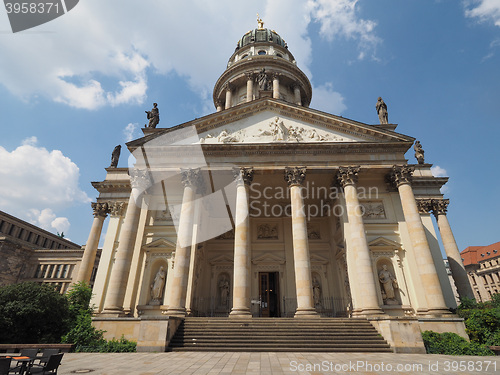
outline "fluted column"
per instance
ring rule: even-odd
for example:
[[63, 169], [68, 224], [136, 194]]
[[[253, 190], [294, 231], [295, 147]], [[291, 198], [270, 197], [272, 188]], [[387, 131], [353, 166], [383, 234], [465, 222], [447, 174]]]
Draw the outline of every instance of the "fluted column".
[[273, 82], [273, 98], [275, 99], [279, 99], [280, 97], [280, 85], [279, 81], [280, 73], [274, 73], [272, 74]]
[[295, 104], [300, 105], [302, 105], [301, 97], [300, 86], [298, 83], [296, 83], [292, 86], [294, 93], [294, 100]]
[[337, 176], [337, 180], [343, 188], [346, 204], [346, 208], [349, 226], [350, 245], [347, 249], [348, 267], [348, 274], [350, 278], [350, 284], [354, 286], [353, 291], [353, 298], [354, 306], [353, 315], [366, 315], [383, 314], [377, 296], [377, 289], [378, 285], [375, 281], [374, 271], [372, 266], [371, 255], [367, 240], [356, 187], [360, 167], [340, 167]]
[[132, 189], [126, 211], [124, 222], [120, 232], [118, 249], [116, 251], [114, 264], [111, 272], [110, 279], [107, 290], [106, 298], [102, 314], [106, 314], [119, 315], [123, 314], [123, 306], [130, 270], [138, 228], [141, 209], [140, 205], [142, 200], [143, 195], [151, 183], [149, 172], [146, 170], [133, 169], [130, 174], [131, 183]]
[[234, 172], [237, 185], [236, 205], [235, 228], [234, 255], [233, 300], [233, 306], [230, 315], [231, 318], [244, 318], [251, 317], [250, 307], [251, 301], [251, 260], [250, 237], [249, 202], [249, 187], [253, 179], [253, 168], [235, 168]]
[[467, 273], [463, 264], [460, 252], [457, 245], [446, 214], [449, 203], [449, 199], [442, 199], [436, 200], [432, 199], [432, 209], [437, 222], [443, 245], [447, 256], [454, 281], [460, 297], [474, 298], [474, 296]]
[[253, 100], [253, 87], [254, 77], [254, 73], [250, 72], [248, 72], [246, 73], [247, 83], [247, 87], [246, 102], [249, 102]]
[[297, 299], [297, 309], [295, 315], [298, 318], [306, 318], [319, 317], [314, 307], [311, 276], [310, 256], [309, 252], [307, 226], [304, 203], [302, 193], [303, 188], [302, 184], [306, 176], [306, 167], [285, 167], [285, 179], [290, 189], [292, 220], [292, 227], [293, 249]]
[[225, 105], [225, 109], [227, 109], [231, 108], [232, 104], [232, 90], [233, 88], [231, 84], [227, 83], [225, 86], [226, 93]]
[[178, 227], [173, 276], [171, 286], [168, 297], [168, 309], [166, 313], [168, 315], [181, 317], [186, 316], [186, 300], [189, 275], [190, 256], [192, 243], [194, 207], [194, 201], [196, 193], [196, 189], [200, 183], [200, 169], [187, 169], [181, 171], [184, 188], [181, 210]]
[[106, 203], [91, 203], [92, 206], [94, 218], [90, 233], [86, 244], [85, 249], [79, 269], [76, 281], [89, 283], [94, 265], [104, 221], [109, 211], [108, 204]]
[[403, 166], [394, 166], [390, 177], [393, 183], [398, 189], [405, 219], [416, 260], [418, 270], [420, 274], [428, 305], [428, 309], [427, 313], [433, 315], [449, 314], [450, 313], [446, 305], [436, 269], [430, 248], [411, 185], [413, 169], [415, 168], [404, 164]]

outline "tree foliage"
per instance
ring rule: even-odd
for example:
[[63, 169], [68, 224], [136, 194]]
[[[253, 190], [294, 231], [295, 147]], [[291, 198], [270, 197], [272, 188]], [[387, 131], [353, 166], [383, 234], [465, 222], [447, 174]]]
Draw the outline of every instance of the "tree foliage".
[[0, 343], [59, 343], [62, 335], [67, 331], [69, 312], [68, 302], [66, 298], [49, 285], [30, 282], [10, 285], [0, 287]]
[[424, 331], [422, 334], [427, 353], [430, 354], [462, 355], [473, 355], [484, 356], [495, 355], [492, 351], [485, 346], [472, 341], [468, 342], [467, 340], [455, 333], [447, 332], [443, 333], [439, 333], [431, 331]]

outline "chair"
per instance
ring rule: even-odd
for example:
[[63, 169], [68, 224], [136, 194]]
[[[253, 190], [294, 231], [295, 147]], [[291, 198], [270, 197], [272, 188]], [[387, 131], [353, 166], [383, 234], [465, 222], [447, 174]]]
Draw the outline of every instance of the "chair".
[[37, 357], [36, 360], [40, 360], [38, 364], [43, 365], [44, 365], [47, 363], [50, 356], [55, 354], [59, 354], [60, 350], [58, 349], [43, 349], [42, 351], [42, 355], [41, 357]]
[[55, 354], [51, 355], [45, 365], [31, 364], [28, 370], [28, 375], [35, 374], [39, 374], [43, 375], [50, 374], [56, 374], [64, 353]]
[[0, 358], [0, 375], [8, 375], [10, 370], [11, 358], [9, 357], [2, 357], [4, 358]]
[[36, 356], [37, 356], [38, 350], [37, 348], [33, 349], [29, 349], [25, 348], [21, 350], [19, 356], [24, 357], [29, 357], [31, 360], [27, 362], [23, 362], [19, 361], [17, 362], [16, 366], [12, 367], [9, 372], [11, 374], [20, 374], [25, 370], [27, 366], [30, 366], [33, 362]]

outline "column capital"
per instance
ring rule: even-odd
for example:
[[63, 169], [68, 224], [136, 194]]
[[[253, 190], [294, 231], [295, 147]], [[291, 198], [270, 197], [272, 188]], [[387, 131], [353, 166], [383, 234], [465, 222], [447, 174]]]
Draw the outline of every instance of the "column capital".
[[279, 79], [279, 78], [282, 74], [278, 72], [272, 72], [271, 75], [273, 79]]
[[251, 81], [249, 80], [253, 81], [255, 77], [255, 73], [251, 71], [247, 71], [246, 73], [245, 71], [245, 75], [247, 79], [247, 80]]
[[391, 172], [388, 177], [389, 182], [397, 188], [403, 184], [407, 184], [411, 185], [412, 179], [412, 175], [415, 169], [415, 167], [407, 165], [394, 165]]
[[287, 182], [288, 186], [302, 185], [302, 184], [306, 177], [306, 167], [285, 167], [284, 176], [285, 181]]
[[449, 199], [433, 199], [432, 202], [432, 210], [435, 217], [437, 218], [438, 215], [445, 215], [447, 214], [447, 210], [449, 203]]
[[432, 199], [428, 199], [425, 198], [421, 199], [415, 199], [419, 213], [424, 214], [429, 214], [433, 207], [433, 201]]
[[151, 176], [148, 169], [134, 168], [130, 170], [130, 178], [132, 189], [137, 189], [144, 192], [153, 184], [152, 181]]
[[197, 191], [201, 189], [202, 181], [202, 177], [199, 168], [195, 169], [188, 168], [190, 169], [181, 169], [181, 180], [184, 187], [188, 187], [192, 188]]
[[106, 218], [107, 214], [110, 212], [108, 203], [106, 202], [101, 203], [99, 202], [94, 202], [90, 204], [93, 210], [93, 216], [97, 218], [97, 217], [102, 216], [100, 217]]
[[232, 83], [228, 82], [223, 86], [223, 89], [226, 91], [232, 91], [234, 89], [234, 85]]
[[339, 184], [343, 187], [347, 186], [348, 185], [355, 185], [358, 181], [358, 174], [360, 171], [360, 167], [358, 166], [351, 166], [347, 167], [339, 167], [339, 169], [336, 177]]
[[290, 86], [290, 87], [292, 90], [299, 89], [301, 88], [301, 84], [297, 81], [295, 82], [293, 82]]
[[110, 209], [110, 215], [113, 216], [121, 216], [123, 213], [126, 203], [124, 202], [109, 202], [108, 205]]
[[233, 174], [237, 184], [239, 185], [243, 184], [247, 185], [251, 185], [251, 184], [253, 180], [254, 172], [253, 167], [242, 167], [238, 168], [237, 167], [233, 168]]

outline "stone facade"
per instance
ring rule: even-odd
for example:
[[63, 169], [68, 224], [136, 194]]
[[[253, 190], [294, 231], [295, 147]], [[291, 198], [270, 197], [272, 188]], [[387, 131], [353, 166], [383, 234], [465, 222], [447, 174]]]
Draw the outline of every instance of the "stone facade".
[[[49, 283], [62, 293], [66, 292], [69, 287], [76, 277], [84, 250], [76, 244], [8, 214], [0, 211], [0, 259], [0, 285], [5, 285], [28, 281], [32, 281], [40, 283]], [[92, 264], [89, 280], [92, 284], [96, 274], [99, 257], [97, 256], [94, 264]]]
[[[144, 136], [126, 144], [137, 162], [129, 168], [108, 168], [106, 179], [92, 184], [99, 192], [97, 203], [121, 206], [121, 210], [110, 217], [94, 288], [95, 320], [99, 327], [119, 334], [115, 327], [126, 324], [129, 337], [144, 337], [144, 347], [154, 347], [141, 330], [149, 319], [155, 327], [170, 319], [188, 316], [269, 317], [292, 317], [318, 319], [323, 316], [356, 316], [369, 318], [400, 351], [423, 351], [418, 331], [429, 325], [447, 327], [465, 336], [462, 322], [448, 311], [457, 305], [443, 263], [431, 213], [436, 216], [447, 256], [456, 260], [458, 251], [446, 217], [447, 202], [439, 191], [448, 179], [432, 176], [430, 164], [409, 165], [404, 155], [413, 144], [415, 138], [395, 132], [396, 124], [370, 125], [308, 108], [312, 93], [309, 81], [296, 65], [284, 41], [274, 32], [260, 28], [244, 35], [214, 89], [214, 113], [172, 128], [143, 129]], [[95, 218], [85, 253], [91, 258], [104, 221]], [[164, 272], [165, 285], [160, 296], [154, 294], [158, 274]], [[464, 265], [452, 268], [453, 278], [464, 282]], [[395, 331], [409, 324], [406, 334], [396, 335]], [[82, 270], [80, 279], [85, 280], [89, 273]]]

